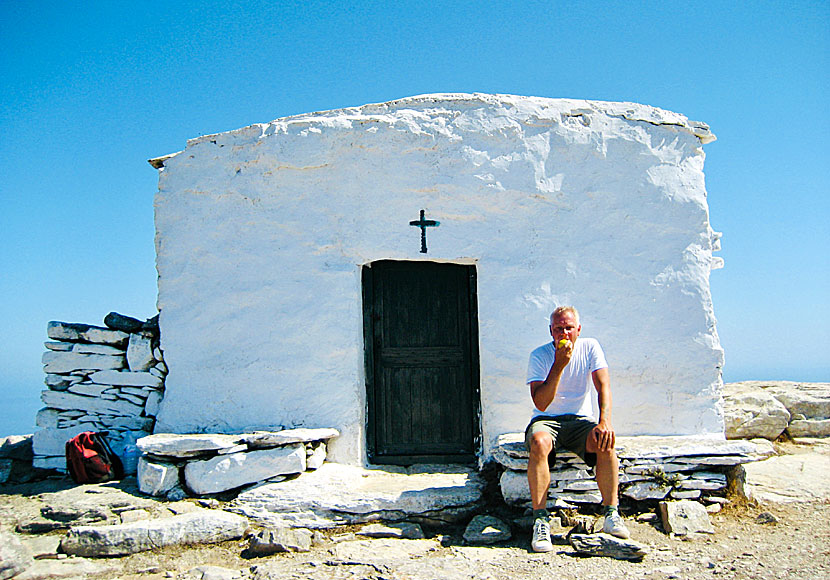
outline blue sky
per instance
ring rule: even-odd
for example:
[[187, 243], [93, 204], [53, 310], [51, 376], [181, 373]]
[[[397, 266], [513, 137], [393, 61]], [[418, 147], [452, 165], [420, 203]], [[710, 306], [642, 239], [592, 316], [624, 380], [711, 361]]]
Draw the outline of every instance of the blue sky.
[[99, 323], [110, 310], [145, 319], [155, 314], [153, 198], [158, 174], [145, 160], [183, 149], [187, 139], [290, 115], [436, 92], [481, 92], [639, 102], [675, 111], [709, 124], [719, 140], [707, 146], [706, 175], [713, 229], [724, 232], [722, 253], [727, 267], [712, 273], [711, 284], [721, 340], [726, 351], [725, 380], [770, 379], [830, 381], [830, 259], [828, 135], [830, 5], [826, 2], [413, 2], [97, 2], [74, 3], [0, 0], [0, 350], [0, 392], [9, 412], [0, 419], [0, 435], [31, 431], [44, 379], [40, 362], [48, 320]]

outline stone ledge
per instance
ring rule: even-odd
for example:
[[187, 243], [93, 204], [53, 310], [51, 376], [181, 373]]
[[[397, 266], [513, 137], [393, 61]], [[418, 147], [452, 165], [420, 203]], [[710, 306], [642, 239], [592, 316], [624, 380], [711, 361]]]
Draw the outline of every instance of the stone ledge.
[[307, 429], [300, 428], [271, 432], [261, 431], [233, 435], [225, 434], [156, 434], [141, 438], [135, 443], [142, 455], [138, 468], [139, 489], [144, 493], [156, 496], [182, 496], [188, 491], [193, 496], [217, 494], [244, 486], [300, 473], [318, 468], [323, 464], [326, 454], [326, 441], [340, 435], [334, 428]]
[[469, 517], [480, 505], [486, 484], [483, 476], [474, 468], [449, 465], [417, 465], [410, 468], [371, 469], [326, 462], [319, 470], [279, 483], [266, 483], [244, 491], [226, 508], [268, 526], [323, 528], [380, 520], [389, 521], [418, 521], [422, 523], [453, 522]]
[[[661, 500], [670, 496], [676, 498], [696, 498], [724, 493], [727, 486], [725, 471], [736, 466], [765, 459], [775, 453], [771, 443], [765, 440], [748, 441], [699, 436], [629, 436], [617, 438], [617, 453], [620, 460], [620, 492], [622, 498], [637, 501]], [[510, 433], [499, 436], [493, 456], [505, 469], [500, 478], [502, 496], [508, 504], [521, 505], [529, 504], [530, 497], [526, 474], [528, 451], [525, 446], [523, 433]], [[591, 471], [574, 453], [562, 451], [557, 453], [557, 461], [551, 472], [551, 485], [549, 496], [553, 502], [596, 503], [600, 500], [598, 489], [588, 483], [594, 478]]]

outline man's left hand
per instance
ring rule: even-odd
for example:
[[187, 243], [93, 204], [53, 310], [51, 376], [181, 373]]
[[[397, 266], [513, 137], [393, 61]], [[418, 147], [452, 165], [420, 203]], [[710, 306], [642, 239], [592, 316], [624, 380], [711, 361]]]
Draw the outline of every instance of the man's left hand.
[[597, 451], [607, 451], [615, 448], [615, 434], [613, 428], [608, 424], [604, 422], [600, 422], [591, 432], [591, 436], [596, 444]]

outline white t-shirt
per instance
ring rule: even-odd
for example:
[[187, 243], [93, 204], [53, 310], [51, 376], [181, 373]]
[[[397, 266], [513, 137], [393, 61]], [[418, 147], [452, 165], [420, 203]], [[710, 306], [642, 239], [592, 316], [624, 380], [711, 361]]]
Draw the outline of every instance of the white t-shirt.
[[[532, 416], [574, 414], [597, 419], [597, 406], [594, 401], [597, 397], [590, 395], [596, 392], [592, 379], [592, 373], [597, 370], [608, 367], [602, 348], [596, 339], [579, 337], [575, 343], [571, 360], [563, 371], [555, 398], [543, 413], [534, 407]], [[528, 365], [527, 380], [528, 385], [534, 381], [545, 381], [555, 360], [555, 349], [552, 341], [537, 348], [531, 353]]]

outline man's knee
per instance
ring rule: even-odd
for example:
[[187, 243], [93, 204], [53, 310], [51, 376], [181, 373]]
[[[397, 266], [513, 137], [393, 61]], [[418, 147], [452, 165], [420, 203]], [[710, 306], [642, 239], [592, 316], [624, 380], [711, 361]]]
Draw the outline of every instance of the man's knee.
[[553, 441], [551, 435], [544, 431], [537, 431], [530, 436], [530, 448], [529, 450], [531, 455], [538, 455], [545, 456], [549, 455], [553, 447]]

